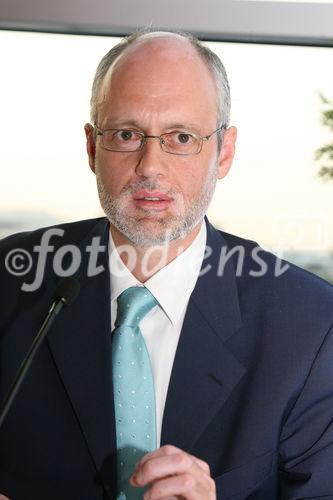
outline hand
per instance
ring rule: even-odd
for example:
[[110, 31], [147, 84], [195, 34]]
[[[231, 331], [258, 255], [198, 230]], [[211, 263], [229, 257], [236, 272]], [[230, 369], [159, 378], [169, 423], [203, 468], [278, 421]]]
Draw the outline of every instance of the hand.
[[1, 494], [0, 495], [0, 500], [9, 500], [7, 497]]
[[193, 500], [216, 500], [216, 492], [215, 483], [210, 474], [210, 470], [207, 463], [171, 445], [167, 445], [145, 455], [137, 464], [135, 471], [131, 477], [130, 482], [132, 486], [139, 487], [150, 485], [149, 489], [144, 494], [144, 500], [150, 500], [165, 499], [172, 500], [180, 499]]

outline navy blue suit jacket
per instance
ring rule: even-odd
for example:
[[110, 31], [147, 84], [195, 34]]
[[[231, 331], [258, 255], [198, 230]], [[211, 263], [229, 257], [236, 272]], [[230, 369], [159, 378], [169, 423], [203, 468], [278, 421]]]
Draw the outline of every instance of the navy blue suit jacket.
[[[279, 263], [273, 255], [259, 249], [255, 243], [216, 230], [207, 222], [209, 251], [188, 306], [172, 370], [162, 426], [162, 444], [173, 444], [208, 462], [216, 482], [219, 500], [256, 500], [333, 498], [333, 286], [292, 265], [278, 277]], [[77, 274], [81, 284], [80, 296], [57, 317], [28, 374], [0, 432], [0, 491], [14, 500], [89, 500], [115, 498], [116, 473], [115, 464], [116, 450], [111, 369], [110, 296], [107, 250], [108, 225], [104, 218], [62, 225], [63, 236], [52, 236], [53, 251], [49, 251], [42, 285], [35, 293], [21, 291], [22, 281], [32, 282], [36, 271], [36, 258], [30, 273], [22, 278], [11, 276], [5, 268], [5, 258], [10, 250], [19, 247], [35, 255], [34, 246], [39, 244], [43, 230], [11, 236], [0, 243], [1, 310], [0, 397], [4, 397], [16, 371], [47, 311], [53, 291], [59, 279], [53, 271], [53, 255], [61, 245], [77, 245], [83, 258]], [[86, 248], [95, 236], [106, 248], [97, 262], [106, 270], [93, 277], [87, 277], [88, 254]], [[264, 276], [256, 276], [264, 269]]]

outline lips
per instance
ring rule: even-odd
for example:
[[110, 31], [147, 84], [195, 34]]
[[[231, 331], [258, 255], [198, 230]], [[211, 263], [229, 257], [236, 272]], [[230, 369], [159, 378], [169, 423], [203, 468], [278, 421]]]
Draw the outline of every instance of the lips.
[[136, 192], [133, 197], [134, 200], [139, 200], [158, 201], [172, 201], [172, 198], [161, 192], [157, 191], [149, 192], [151, 191], [142, 190], [137, 192]]
[[138, 208], [147, 209], [153, 209], [159, 211], [165, 210], [171, 203], [174, 200], [162, 192], [156, 191], [150, 191], [142, 190], [137, 192], [133, 195], [133, 199], [135, 204]]

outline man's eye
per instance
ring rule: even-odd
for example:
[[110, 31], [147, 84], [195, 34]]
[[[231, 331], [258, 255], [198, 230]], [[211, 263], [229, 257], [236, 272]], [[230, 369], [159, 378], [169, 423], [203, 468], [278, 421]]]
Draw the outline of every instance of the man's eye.
[[176, 134], [176, 140], [181, 144], [186, 144], [192, 141], [193, 140], [193, 136], [191, 134], [187, 133], [180, 133]]
[[132, 131], [128, 130], [120, 130], [118, 131], [117, 131], [116, 135], [120, 141], [126, 141], [124, 142], [135, 139], [135, 135]]

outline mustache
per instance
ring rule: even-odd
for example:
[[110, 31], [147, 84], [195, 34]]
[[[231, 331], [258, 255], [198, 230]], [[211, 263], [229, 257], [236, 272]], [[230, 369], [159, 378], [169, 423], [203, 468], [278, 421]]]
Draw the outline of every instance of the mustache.
[[169, 187], [163, 185], [159, 182], [153, 179], [144, 179], [127, 185], [121, 190], [121, 194], [127, 194], [134, 195], [137, 191], [141, 190], [154, 191], [158, 191], [166, 195], [170, 196], [174, 196], [179, 193]]

